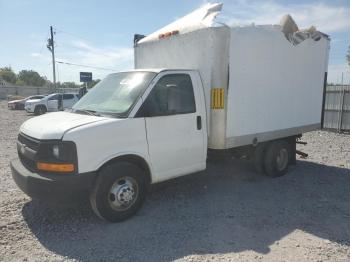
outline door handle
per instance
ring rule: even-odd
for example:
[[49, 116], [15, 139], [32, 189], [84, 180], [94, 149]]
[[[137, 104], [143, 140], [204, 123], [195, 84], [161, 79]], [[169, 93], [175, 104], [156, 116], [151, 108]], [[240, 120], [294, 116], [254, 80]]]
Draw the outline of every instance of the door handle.
[[202, 129], [202, 125], [201, 116], [197, 116], [197, 120], [196, 118], [197, 122], [197, 130], [201, 130]]

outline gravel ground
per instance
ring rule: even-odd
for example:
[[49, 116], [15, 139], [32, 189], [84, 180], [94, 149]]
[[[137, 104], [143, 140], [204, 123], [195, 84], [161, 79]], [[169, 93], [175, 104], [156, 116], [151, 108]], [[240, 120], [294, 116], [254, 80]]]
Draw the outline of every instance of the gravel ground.
[[15, 142], [20, 124], [31, 116], [22, 111], [7, 111], [6, 103], [1, 101], [0, 109], [0, 260], [5, 261], [161, 261], [310, 261], [350, 261], [350, 136], [321, 131], [306, 134], [302, 140], [309, 142], [307, 146], [299, 146], [302, 151], [309, 153], [309, 159], [298, 159], [296, 166], [292, 166], [286, 176], [276, 179], [271, 179], [254, 173], [246, 163], [232, 159], [225, 159], [208, 164], [206, 171], [156, 186], [149, 195], [143, 208], [136, 216], [122, 223], [112, 224], [101, 221], [91, 212], [87, 203], [67, 207], [55, 206], [32, 200], [19, 190], [12, 180], [8, 161], [16, 156]]

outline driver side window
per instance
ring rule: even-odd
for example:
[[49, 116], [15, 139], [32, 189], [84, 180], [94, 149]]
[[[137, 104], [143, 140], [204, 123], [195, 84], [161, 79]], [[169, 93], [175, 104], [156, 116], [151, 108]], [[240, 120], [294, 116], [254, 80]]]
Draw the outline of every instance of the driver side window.
[[195, 102], [192, 82], [190, 76], [186, 74], [170, 74], [162, 77], [153, 88], [144, 103], [141, 107], [135, 117], [147, 117], [164, 116], [171, 115], [192, 113], [196, 112]]
[[59, 99], [59, 95], [55, 95], [51, 97], [47, 100], [58, 100]]

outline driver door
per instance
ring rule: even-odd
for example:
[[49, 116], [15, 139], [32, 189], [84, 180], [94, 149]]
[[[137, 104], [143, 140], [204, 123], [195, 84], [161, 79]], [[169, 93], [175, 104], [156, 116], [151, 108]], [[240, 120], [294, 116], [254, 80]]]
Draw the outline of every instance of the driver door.
[[58, 109], [58, 103], [59, 95], [57, 94], [49, 98], [47, 103], [48, 109], [48, 111], [57, 111]]
[[148, 95], [145, 93], [144, 102], [135, 117], [145, 117], [146, 131], [150, 158], [153, 169], [153, 182], [157, 182], [179, 176], [205, 169], [206, 163], [206, 151], [207, 143], [205, 117], [202, 100], [198, 91], [193, 88], [193, 78], [190, 73], [183, 73], [177, 72], [171, 74], [167, 73], [160, 76]]

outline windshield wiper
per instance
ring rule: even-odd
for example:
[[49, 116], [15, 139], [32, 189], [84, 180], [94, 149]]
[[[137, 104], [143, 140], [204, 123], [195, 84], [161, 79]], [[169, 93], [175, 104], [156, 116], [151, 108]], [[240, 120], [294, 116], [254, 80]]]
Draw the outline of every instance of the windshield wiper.
[[97, 111], [84, 109], [76, 109], [72, 112], [77, 113], [83, 113], [89, 115], [96, 116], [100, 116], [100, 115]]

